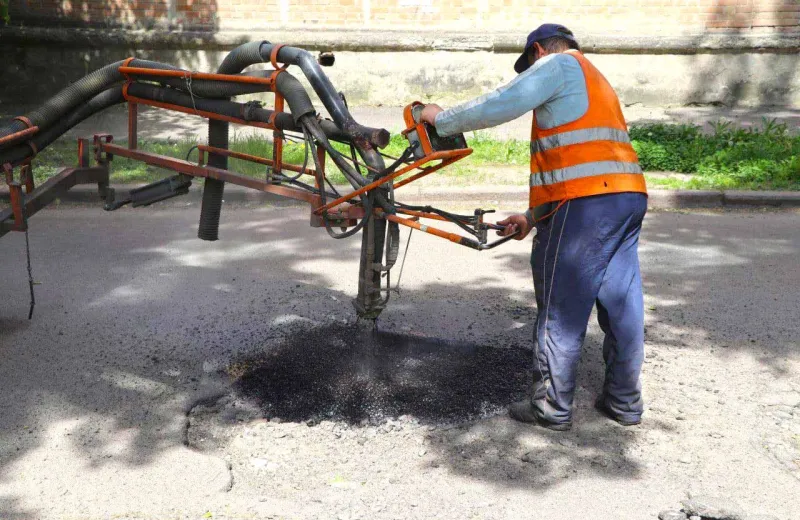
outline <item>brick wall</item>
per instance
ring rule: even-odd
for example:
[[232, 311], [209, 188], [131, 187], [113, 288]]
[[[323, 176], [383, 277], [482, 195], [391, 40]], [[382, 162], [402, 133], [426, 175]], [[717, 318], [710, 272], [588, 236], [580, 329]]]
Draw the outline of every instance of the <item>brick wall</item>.
[[421, 29], [471, 31], [526, 31], [542, 21], [557, 21], [566, 24], [578, 32], [631, 34], [642, 35], [735, 31], [739, 32], [800, 31], [800, 0], [451, 0], [47, 0], [11, 0], [11, 16], [27, 22], [59, 20], [98, 25], [145, 26], [168, 25], [223, 30], [306, 27], [362, 29]]

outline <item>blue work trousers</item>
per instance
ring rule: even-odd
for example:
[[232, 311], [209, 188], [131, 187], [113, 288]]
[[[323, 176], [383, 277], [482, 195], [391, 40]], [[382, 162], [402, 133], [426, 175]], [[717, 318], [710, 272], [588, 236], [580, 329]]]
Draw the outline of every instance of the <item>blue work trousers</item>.
[[643, 411], [640, 377], [644, 354], [644, 319], [643, 298], [638, 255], [638, 241], [647, 205], [647, 196], [640, 193], [616, 193], [573, 199], [566, 202], [551, 216], [538, 223], [531, 259], [538, 314], [537, 316], [532, 401], [537, 416], [554, 423], [570, 422], [576, 381], [576, 373], [582, 346], [593, 306], [597, 306], [599, 324], [605, 334], [603, 354], [606, 365], [603, 397], [608, 408], [623, 419], [638, 419]]

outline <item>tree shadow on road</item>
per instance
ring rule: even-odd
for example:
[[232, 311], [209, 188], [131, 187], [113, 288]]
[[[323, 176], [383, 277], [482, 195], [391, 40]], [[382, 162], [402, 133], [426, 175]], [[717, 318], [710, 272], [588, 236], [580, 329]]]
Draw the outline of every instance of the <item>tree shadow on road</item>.
[[[504, 486], [543, 488], [580, 474], [633, 480], [644, 470], [636, 451], [642, 437], [657, 432], [673, 436], [677, 424], [653, 418], [640, 429], [624, 430], [590, 408], [602, 384], [601, 335], [593, 324], [585, 342], [576, 398], [576, 427], [564, 435], [510, 422], [501, 409], [524, 393], [532, 356], [533, 296], [529, 281], [527, 245], [519, 244], [483, 257], [425, 237], [413, 247], [406, 267], [408, 283], [379, 320], [378, 356], [369, 357], [352, 342], [365, 332], [354, 326], [348, 299], [353, 295], [359, 241], [332, 241], [289, 210], [235, 211], [223, 217], [222, 240], [212, 245], [195, 240], [196, 213], [152, 208], [131, 220], [123, 213], [94, 217], [94, 213], [58, 210], [57, 218], [47, 218], [47, 243], [39, 242], [34, 218], [32, 233], [35, 268], [42, 284], [36, 320], [28, 325], [7, 317], [0, 341], [3, 379], [9, 389], [2, 402], [2, 479], [17, 460], [42, 447], [55, 425], [69, 419], [70, 448], [94, 468], [116, 460], [133, 467], [147, 465], [181, 442], [185, 404], [196, 397], [208, 372], [243, 359], [258, 359], [249, 368], [256, 379], [262, 369], [309, 395], [321, 387], [337, 391], [321, 396], [326, 404], [349, 404], [352, 422], [370, 416], [362, 407], [381, 403], [390, 416], [409, 414], [425, 423], [450, 425], [430, 435], [437, 462], [458, 474]], [[648, 216], [641, 252], [648, 305], [648, 352], [679, 353], [708, 348], [718, 359], [749, 352], [776, 378], [790, 377], [784, 361], [797, 358], [797, 322], [786, 322], [799, 283], [793, 261], [800, 249], [796, 235], [785, 236], [793, 217], [779, 214], [711, 215], [654, 213]], [[274, 417], [295, 421], [317, 420], [332, 409], [268, 401], [262, 408]], [[1, 287], [6, 317], [19, 310], [11, 302], [24, 306], [24, 278], [9, 270]], [[378, 389], [382, 398], [345, 393], [359, 372], [376, 382], [355, 391]], [[1, 252], [4, 265], [10, 265], [21, 242], [7, 237]], [[659, 371], [646, 364], [644, 380], [663, 387], [675, 383], [659, 379]], [[319, 341], [328, 358], [313, 359], [306, 340]], [[763, 232], [754, 237], [745, 224], [748, 219], [761, 220]], [[436, 247], [447, 263], [428, 264]], [[287, 390], [280, 379], [270, 381], [272, 391]], [[453, 412], [454, 400], [459, 400], [460, 421]], [[113, 451], [125, 434], [124, 449]]]

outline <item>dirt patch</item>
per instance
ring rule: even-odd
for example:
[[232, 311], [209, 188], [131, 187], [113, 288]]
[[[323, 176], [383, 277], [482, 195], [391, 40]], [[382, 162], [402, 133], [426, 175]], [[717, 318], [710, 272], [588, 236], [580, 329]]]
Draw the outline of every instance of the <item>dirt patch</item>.
[[493, 414], [524, 395], [530, 380], [531, 348], [516, 345], [503, 348], [442, 340], [413, 335], [383, 332], [348, 325], [334, 325], [311, 329], [288, 335], [283, 342], [253, 356], [239, 360], [231, 366], [231, 373], [239, 377], [234, 387], [241, 397], [257, 404], [268, 418], [293, 422], [330, 420], [354, 423], [379, 421], [386, 418], [410, 415], [425, 423], [459, 422]]

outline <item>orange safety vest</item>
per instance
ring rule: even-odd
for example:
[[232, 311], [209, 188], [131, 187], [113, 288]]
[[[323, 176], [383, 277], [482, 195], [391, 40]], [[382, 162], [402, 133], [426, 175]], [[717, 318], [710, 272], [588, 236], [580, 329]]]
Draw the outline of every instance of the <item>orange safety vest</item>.
[[533, 117], [531, 145], [529, 208], [533, 208], [546, 203], [609, 193], [630, 192], [647, 193], [645, 180], [638, 162], [638, 157], [631, 144], [625, 120], [616, 93], [600, 71], [579, 52], [569, 51], [579, 62], [585, 77], [588, 95], [588, 109], [585, 115], [573, 122], [545, 130], [538, 127], [535, 110]]

